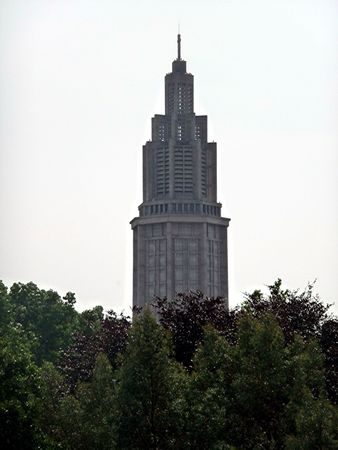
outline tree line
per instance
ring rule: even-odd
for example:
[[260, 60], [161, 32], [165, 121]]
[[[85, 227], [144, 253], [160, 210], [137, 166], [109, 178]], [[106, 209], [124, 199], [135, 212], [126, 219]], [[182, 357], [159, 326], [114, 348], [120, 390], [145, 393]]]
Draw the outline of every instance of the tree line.
[[154, 298], [150, 306], [134, 312], [133, 318], [97, 307], [78, 313], [75, 308], [75, 296], [70, 292], [62, 299], [56, 291], [39, 289], [34, 283], [16, 283], [9, 289], [0, 282], [0, 442], [3, 449], [59, 449], [63, 450], [92, 449], [212, 449], [216, 450], [263, 449], [287, 449], [291, 450], [338, 449], [338, 321], [314, 293], [312, 284], [302, 291], [283, 289], [281, 281], [277, 280], [264, 295], [260, 290], [246, 295], [241, 306], [228, 310], [222, 298], [209, 298], [198, 292], [179, 294], [173, 299]]

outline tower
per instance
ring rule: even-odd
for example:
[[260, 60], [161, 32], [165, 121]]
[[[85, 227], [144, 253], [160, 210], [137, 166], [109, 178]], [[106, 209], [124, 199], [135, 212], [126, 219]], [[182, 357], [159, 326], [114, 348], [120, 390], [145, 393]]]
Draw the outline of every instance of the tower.
[[230, 219], [221, 217], [221, 204], [217, 202], [217, 165], [216, 142], [209, 143], [207, 139], [207, 116], [199, 116], [194, 114], [194, 94], [193, 75], [186, 72], [186, 61], [181, 59], [181, 37], [179, 33], [177, 42], [178, 50], [177, 59], [172, 62], [172, 72], [165, 75], [165, 115], [156, 114], [152, 119], [152, 139], [143, 146], [143, 201], [139, 208], [139, 216], [130, 221], [133, 232], [133, 306], [142, 306], [155, 296], [172, 298], [176, 293], [199, 289], [208, 296], [222, 296], [228, 301], [227, 229]]

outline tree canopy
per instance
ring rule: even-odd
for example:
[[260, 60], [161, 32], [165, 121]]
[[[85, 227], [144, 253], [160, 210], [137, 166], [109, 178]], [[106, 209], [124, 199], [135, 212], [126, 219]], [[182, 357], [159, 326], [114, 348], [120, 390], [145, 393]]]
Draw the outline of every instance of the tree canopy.
[[209, 298], [198, 292], [177, 295], [174, 299], [157, 299], [145, 309], [134, 313], [133, 319], [110, 311], [106, 312], [99, 306], [81, 313], [76, 311], [74, 294], [69, 293], [63, 299], [54, 291], [41, 290], [33, 283], [15, 283], [9, 290], [0, 282], [0, 440], [3, 449], [89, 450], [140, 449], [212, 449], [216, 450], [267, 449], [338, 449], [338, 420], [337, 403], [338, 381], [338, 321], [314, 293], [311, 284], [303, 292], [283, 289], [281, 281], [277, 280], [264, 294], [258, 291], [246, 295], [241, 306], [228, 311], [222, 298]]

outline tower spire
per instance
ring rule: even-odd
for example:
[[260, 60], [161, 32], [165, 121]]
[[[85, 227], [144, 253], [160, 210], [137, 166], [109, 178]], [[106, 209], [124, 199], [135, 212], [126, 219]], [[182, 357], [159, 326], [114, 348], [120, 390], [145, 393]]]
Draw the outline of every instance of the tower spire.
[[178, 58], [176, 59], [181, 60], [181, 39], [180, 30], [180, 26], [178, 26], [178, 34], [177, 38], [178, 54]]

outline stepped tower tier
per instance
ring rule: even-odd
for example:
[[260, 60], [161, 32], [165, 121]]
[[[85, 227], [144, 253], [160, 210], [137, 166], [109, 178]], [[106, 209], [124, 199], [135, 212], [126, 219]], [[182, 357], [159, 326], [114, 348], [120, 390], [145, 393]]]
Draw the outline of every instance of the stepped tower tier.
[[200, 290], [209, 296], [221, 296], [228, 300], [227, 237], [227, 229], [230, 219], [221, 217], [221, 204], [217, 202], [217, 146], [215, 142], [209, 143], [207, 135], [207, 116], [199, 116], [194, 113], [194, 80], [192, 75], [186, 71], [186, 61], [181, 59], [181, 36], [178, 34], [178, 57], [172, 64], [172, 72], [165, 75], [165, 115], [154, 115], [152, 122], [152, 139], [143, 146], [143, 201], [139, 208], [139, 216], [131, 221], [134, 236], [133, 297], [133, 306], [142, 306], [157, 296], [170, 298], [176, 293], [193, 289]]

